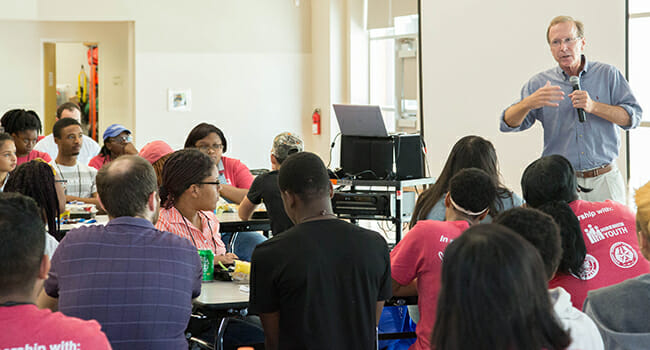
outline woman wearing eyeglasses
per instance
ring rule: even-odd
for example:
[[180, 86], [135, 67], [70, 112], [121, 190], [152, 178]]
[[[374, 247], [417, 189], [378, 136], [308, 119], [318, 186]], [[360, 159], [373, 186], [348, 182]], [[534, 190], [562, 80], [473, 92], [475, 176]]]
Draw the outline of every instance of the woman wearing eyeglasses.
[[209, 157], [196, 150], [190, 149], [174, 152], [166, 162], [163, 168], [162, 177], [162, 185], [160, 189], [161, 207], [159, 218], [155, 226], [159, 230], [173, 233], [189, 240], [200, 250], [211, 250], [215, 256], [215, 263], [232, 264], [237, 255], [227, 252], [219, 232], [219, 224], [214, 213], [219, 194], [219, 185], [217, 168]]
[[[197, 149], [208, 156], [216, 166], [218, 171], [218, 178], [220, 183], [219, 194], [228, 201], [240, 204], [243, 199], [246, 195], [254, 179], [248, 168], [240, 160], [223, 156], [227, 149], [227, 141], [222, 131], [213, 125], [206, 123], [201, 123], [192, 129], [187, 138], [185, 144], [185, 149], [192, 148]], [[223, 242], [227, 245], [229, 251], [234, 252], [241, 260], [250, 261], [255, 246], [267, 239], [263, 235], [257, 232], [239, 232], [233, 233], [229, 232], [222, 235]]]
[[220, 190], [220, 195], [230, 201], [239, 204], [243, 199], [247, 193], [254, 179], [247, 166], [243, 164], [240, 160], [223, 156], [227, 149], [227, 141], [222, 131], [213, 125], [206, 123], [201, 123], [192, 129], [185, 142], [184, 148], [195, 148], [203, 153], [208, 155], [217, 166], [219, 178], [221, 183]]
[[128, 154], [131, 155], [137, 155], [138, 151], [134, 146], [131, 132], [123, 126], [119, 124], [111, 124], [105, 131], [103, 135], [103, 140], [104, 144], [101, 149], [99, 154], [90, 160], [88, 165], [98, 170], [104, 165], [122, 155]]

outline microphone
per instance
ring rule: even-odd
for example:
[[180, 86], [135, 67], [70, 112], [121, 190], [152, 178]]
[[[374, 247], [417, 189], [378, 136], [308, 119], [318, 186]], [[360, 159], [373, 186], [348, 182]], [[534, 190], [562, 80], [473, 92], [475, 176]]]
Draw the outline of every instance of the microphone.
[[[569, 80], [572, 85], [573, 89], [573, 91], [580, 90], [580, 84], [579, 77], [577, 76], [571, 76]], [[581, 108], [577, 108], [578, 118], [579, 116], [579, 122], [584, 123], [585, 121], [585, 113], [583, 109]]]

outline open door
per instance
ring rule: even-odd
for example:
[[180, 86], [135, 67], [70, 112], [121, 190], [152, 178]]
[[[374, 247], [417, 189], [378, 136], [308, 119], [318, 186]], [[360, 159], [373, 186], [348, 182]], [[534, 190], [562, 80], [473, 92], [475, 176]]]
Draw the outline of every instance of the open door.
[[43, 130], [43, 135], [50, 134], [56, 120], [57, 98], [56, 85], [56, 43], [49, 43], [45, 42], [43, 45], [44, 85], [44, 112], [42, 116]]

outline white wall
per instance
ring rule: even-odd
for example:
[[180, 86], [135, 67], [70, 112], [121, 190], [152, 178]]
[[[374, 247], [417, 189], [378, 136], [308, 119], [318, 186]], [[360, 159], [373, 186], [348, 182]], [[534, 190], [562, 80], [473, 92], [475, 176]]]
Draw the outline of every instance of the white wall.
[[[11, 37], [40, 36], [39, 29], [14, 20], [51, 21], [53, 31], [64, 21], [82, 21], [97, 25], [109, 20], [129, 23], [134, 34], [126, 39], [124, 50], [133, 50], [135, 59], [127, 63], [126, 72], [134, 72], [134, 85], [114, 86], [116, 95], [133, 89], [133, 99], [111, 111], [111, 118], [127, 119], [130, 112], [135, 114], [133, 125], [138, 147], [155, 138], [168, 140], [173, 147], [180, 147], [188, 131], [199, 121], [209, 121], [223, 127], [231, 145], [228, 155], [242, 158], [250, 167], [267, 167], [270, 142], [275, 133], [289, 129], [303, 134], [308, 149], [317, 152], [327, 159], [328, 146], [337, 129], [329, 106], [333, 103], [361, 100], [367, 92], [358, 90], [352, 77], [360, 74], [347, 56], [361, 40], [346, 38], [358, 25], [359, 0], [302, 0], [299, 7], [289, 0], [197, 0], [182, 2], [174, 0], [112, 0], [2, 0], [0, 9], [0, 51], [20, 54], [0, 56], [0, 69], [7, 84], [0, 88], [0, 106], [4, 109], [18, 105], [40, 109], [40, 100], [33, 99], [36, 90], [40, 96], [41, 77], [29, 71], [40, 64], [40, 55], [26, 51], [41, 43], [25, 42]], [[518, 134], [501, 134], [498, 130], [498, 117], [502, 109], [516, 100], [522, 84], [534, 73], [555, 65], [544, 38], [547, 22], [556, 14], [571, 14], [583, 20], [587, 27], [587, 53], [590, 57], [624, 67], [624, 1], [591, 0], [531, 2], [512, 0], [483, 1], [475, 0], [451, 1], [421, 0], [422, 9], [424, 126], [432, 174], [437, 175], [453, 143], [464, 134], [477, 133], [493, 141], [499, 153], [502, 170], [507, 184], [517, 191], [521, 169], [541, 153], [541, 130], [537, 129]], [[167, 88], [191, 88], [193, 96], [192, 113], [173, 113], [166, 110]], [[323, 135], [310, 136], [311, 112], [317, 106], [323, 111]], [[112, 75], [103, 80], [112, 83]]]
[[38, 10], [38, 0], [2, 0], [0, 3], [0, 18], [23, 19], [33, 19], [37, 16]]
[[[17, 0], [5, 0], [13, 3], [5, 6], [7, 13], [0, 13], [0, 19], [26, 18], [37, 21], [85, 21], [96, 24], [106, 21], [127, 21], [133, 25], [134, 35], [125, 41], [125, 45], [134, 49], [134, 61], [129, 68], [134, 70], [133, 89], [135, 117], [132, 126], [138, 148], [155, 139], [167, 140], [174, 148], [181, 147], [187, 132], [200, 121], [213, 122], [223, 129], [230, 144], [227, 155], [240, 158], [251, 168], [270, 167], [269, 156], [272, 139], [277, 133], [287, 130], [304, 134], [310, 129], [311, 103], [311, 1], [301, 1], [297, 8], [294, 1], [276, 0], [196, 0], [181, 2], [174, 0], [115, 0], [111, 1], [91, 0], [35, 0], [36, 9]], [[192, 90], [192, 112], [167, 112], [167, 88], [186, 88]], [[19, 71], [27, 71], [28, 67], [19, 64]], [[0, 51], [6, 52], [0, 39]]]
[[[302, 133], [300, 116], [305, 114], [305, 105], [310, 99], [309, 90], [304, 87], [304, 77], [309, 75], [310, 68], [307, 54], [256, 54], [176, 53], [172, 54], [143, 53], [136, 55], [137, 81], [147, 81], [137, 87], [137, 121], [138, 139], [143, 146], [146, 141], [160, 139], [165, 140], [174, 148], [181, 148], [189, 131], [197, 124], [204, 121], [218, 126], [225, 134], [228, 144], [227, 156], [239, 158], [251, 168], [270, 168], [269, 158], [273, 136], [284, 131]], [[167, 88], [192, 88], [192, 112], [167, 112], [167, 92]]]
[[0, 53], [0, 70], [3, 82], [0, 86], [0, 110], [2, 114], [9, 109], [18, 108], [33, 109], [41, 116], [43, 111], [42, 94], [42, 52], [39, 29], [33, 22], [19, 21], [0, 21]]
[[42, 46], [43, 42], [74, 42], [90, 41], [99, 43], [99, 90], [102, 98], [99, 100], [100, 134], [109, 123], [121, 123], [129, 127], [133, 125], [134, 116], [133, 87], [133, 68], [129, 60], [131, 47], [128, 40], [132, 24], [125, 22], [60, 22], [25, 20], [4, 20], [0, 17], [0, 52], [7, 53], [0, 56], [0, 72], [6, 84], [0, 85], [0, 114], [11, 108], [34, 109], [41, 117], [43, 113], [43, 69]]
[[[499, 133], [499, 116], [503, 109], [518, 100], [521, 87], [533, 74], [557, 65], [551, 55], [545, 36], [547, 25], [556, 15], [570, 15], [584, 22], [587, 42], [585, 53], [589, 59], [610, 63], [625, 71], [625, 2], [606, 0], [551, 0], [540, 2], [509, 0], [486, 1], [478, 0], [450, 1], [429, 0], [421, 2], [422, 44], [422, 69], [424, 129], [428, 150], [428, 157], [433, 177], [439, 173], [453, 144], [464, 135], [476, 134], [493, 141], [498, 154], [501, 170], [507, 186], [520, 193], [520, 176], [526, 166], [542, 154], [542, 128], [538, 126], [521, 133]], [[619, 159], [619, 167], [624, 171], [624, 148]]]

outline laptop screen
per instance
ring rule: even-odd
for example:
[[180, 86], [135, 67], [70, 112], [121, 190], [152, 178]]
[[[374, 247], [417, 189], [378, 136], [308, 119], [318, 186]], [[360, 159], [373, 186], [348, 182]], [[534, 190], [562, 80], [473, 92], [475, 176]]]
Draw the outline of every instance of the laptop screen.
[[379, 106], [359, 105], [350, 105], [334, 104], [333, 106], [342, 135], [351, 136], [386, 137], [388, 136]]

